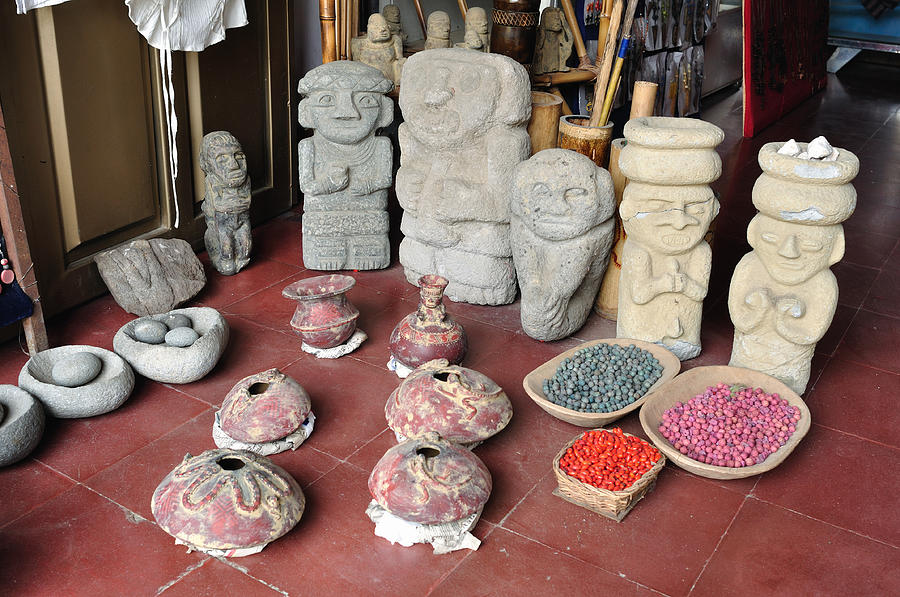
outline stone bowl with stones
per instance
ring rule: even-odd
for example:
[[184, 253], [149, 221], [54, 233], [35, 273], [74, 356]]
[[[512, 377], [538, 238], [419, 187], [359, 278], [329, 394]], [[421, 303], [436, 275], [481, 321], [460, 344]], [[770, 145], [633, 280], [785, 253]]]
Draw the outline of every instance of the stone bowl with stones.
[[[138, 373], [154, 381], [180, 384], [194, 382], [204, 377], [214, 368], [223, 353], [229, 337], [229, 327], [223, 316], [217, 310], [207, 307], [191, 307], [171, 311], [166, 314], [139, 318], [127, 323], [118, 330], [113, 339], [114, 351], [131, 364]], [[187, 316], [191, 326], [175, 325], [169, 330], [165, 318], [174, 315]], [[196, 338], [189, 344], [182, 340], [171, 342], [173, 332], [196, 332]]]
[[[584, 343], [557, 356], [536, 368], [523, 378], [523, 386], [526, 392], [538, 406], [553, 416], [569, 423], [583, 427], [598, 428], [615, 421], [640, 407], [652, 392], [677, 375], [680, 370], [681, 362], [673, 353], [661, 346], [639, 340], [623, 338], [613, 338], [611, 339], [600, 339]], [[660, 377], [642, 396], [621, 409], [609, 412], [582, 412], [555, 403], [549, 400], [543, 390], [543, 382], [553, 377], [562, 361], [573, 356], [579, 351], [601, 344], [625, 346], [633, 345], [650, 353], [658, 360], [663, 369]]]
[[[716, 479], [735, 479], [748, 477], [772, 470], [785, 460], [808, 432], [811, 424], [810, 410], [800, 396], [781, 381], [764, 373], [744, 368], [728, 366], [704, 366], [694, 368], [676, 377], [650, 394], [641, 409], [640, 414], [641, 425], [651, 442], [671, 461], [680, 468], [704, 477]], [[715, 386], [720, 383], [760, 388], [768, 394], [777, 393], [791, 405], [800, 409], [800, 420], [796, 423], [794, 431], [786, 443], [760, 463], [754, 465], [734, 468], [703, 463], [683, 454], [668, 441], [659, 430], [664, 412], [679, 402], [685, 403], [699, 394], [703, 394], [708, 387]]]
[[10, 385], [0, 385], [0, 467], [10, 465], [26, 457], [38, 444], [42, 436], [45, 425], [45, 416], [43, 408], [37, 400], [27, 392], [16, 386]]
[[50, 415], [59, 418], [83, 418], [107, 413], [119, 407], [131, 394], [135, 381], [133, 372], [129, 364], [118, 355], [106, 349], [84, 345], [70, 345], [49, 349], [35, 354], [21, 369], [18, 379], [18, 385], [39, 400]]

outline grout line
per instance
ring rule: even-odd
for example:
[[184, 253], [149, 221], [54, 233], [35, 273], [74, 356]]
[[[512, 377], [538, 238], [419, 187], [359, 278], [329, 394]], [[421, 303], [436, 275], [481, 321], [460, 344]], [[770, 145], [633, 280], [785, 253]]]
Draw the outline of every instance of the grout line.
[[708, 565], [717, 552], [742, 509], [744, 505], [750, 497], [745, 495], [745, 499], [741, 502], [731, 520], [721, 535], [712, 552], [706, 560], [690, 588], [688, 592], [689, 596], [693, 591], [706, 569]]
[[507, 520], [518, 507], [520, 505], [533, 493], [541, 482], [550, 475], [550, 472], [546, 472], [523, 496], [501, 519], [497, 524], [497, 526], [506, 530], [512, 531], [503, 525]]
[[289, 597], [289, 593], [273, 584], [250, 574], [249, 569], [236, 563], [231, 561], [224, 557], [217, 557], [216, 560], [242, 573], [246, 576], [254, 580], [287, 597]]
[[843, 430], [814, 422], [811, 424], [843, 435], [848, 436], [873, 444], [882, 446], [896, 451], [900, 451], [900, 447], [889, 444]]
[[155, 594], [157, 597], [179, 582], [194, 571], [198, 569], [211, 559], [208, 555], [206, 558], [197, 563], [188, 566], [176, 577], [167, 583], [158, 588]]

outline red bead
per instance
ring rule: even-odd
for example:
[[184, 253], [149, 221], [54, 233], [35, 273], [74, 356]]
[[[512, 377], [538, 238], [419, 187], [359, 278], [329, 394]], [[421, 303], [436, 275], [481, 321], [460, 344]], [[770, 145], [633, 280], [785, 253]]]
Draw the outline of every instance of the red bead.
[[11, 284], [15, 279], [15, 275], [13, 271], [9, 269], [4, 269], [0, 275], [0, 279], [3, 283], [7, 284]]

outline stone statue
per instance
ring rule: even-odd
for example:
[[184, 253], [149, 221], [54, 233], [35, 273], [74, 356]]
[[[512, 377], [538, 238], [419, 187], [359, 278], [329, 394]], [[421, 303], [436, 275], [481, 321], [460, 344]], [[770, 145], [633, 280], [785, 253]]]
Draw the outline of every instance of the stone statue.
[[385, 19], [392, 35], [399, 37], [402, 44], [405, 44], [408, 36], [402, 30], [400, 9], [398, 5], [392, 4], [388, 4], [383, 7], [381, 14]]
[[368, 19], [366, 36], [354, 38], [351, 42], [351, 51], [352, 59], [376, 68], [380, 70], [384, 76], [395, 84], [399, 83], [402, 66], [404, 62], [402, 42], [399, 36], [391, 34], [387, 21], [382, 15], [374, 13]]
[[778, 378], [800, 395], [804, 392], [809, 379], [811, 361], [816, 345], [830, 326], [838, 300], [838, 284], [829, 267], [841, 260], [845, 247], [842, 223], [855, 209], [856, 194], [850, 182], [858, 171], [859, 163], [855, 155], [840, 148], [835, 162], [818, 162], [776, 153], [782, 143], [768, 143], [761, 149], [758, 160], [764, 171], [753, 188], [753, 203], [760, 211], [748, 225], [747, 237], [753, 251], [744, 256], [735, 269], [730, 286], [728, 304], [735, 331], [730, 365], [755, 369]]
[[462, 46], [467, 48], [484, 52], [490, 52], [490, 46], [488, 22], [486, 13], [484, 9], [480, 7], [472, 7], [466, 12], [465, 19], [465, 34]]
[[452, 45], [449, 37], [451, 24], [449, 15], [443, 11], [435, 11], [429, 14], [427, 21], [426, 33], [425, 50], [434, 49], [450, 48]]
[[251, 190], [245, 155], [240, 144], [233, 135], [225, 131], [217, 131], [205, 135], [201, 142], [199, 159], [200, 167], [206, 176], [204, 201], [202, 207], [207, 226], [204, 240], [211, 262], [217, 271], [225, 275], [236, 274], [248, 264], [252, 243], [250, 219]]
[[582, 327], [588, 316], [608, 262], [608, 255], [613, 239], [615, 222], [612, 216], [615, 205], [613, 185], [609, 173], [581, 154], [566, 149], [545, 149], [515, 168], [511, 207], [510, 241], [521, 294], [521, 319], [523, 330], [532, 337], [546, 342], [566, 337]]
[[445, 294], [453, 300], [481, 304], [507, 304], [515, 298], [516, 285], [509, 241], [509, 191], [513, 168], [530, 154], [526, 127], [530, 114], [531, 99], [528, 75], [523, 67], [508, 57], [454, 48], [419, 53], [410, 58], [404, 68], [399, 100], [405, 121], [399, 128], [401, 166], [397, 174], [396, 193], [404, 212], [400, 230], [406, 235], [400, 246], [400, 259], [409, 282], [414, 283], [424, 274], [438, 274], [450, 280]]
[[571, 54], [574, 41], [573, 34], [561, 9], [554, 7], [547, 7], [542, 13], [537, 35], [533, 64], [533, 74], [538, 74], [569, 71], [566, 62]]
[[317, 270], [356, 269], [360, 270], [379, 269], [389, 266], [388, 215], [386, 211], [388, 190], [392, 182], [392, 147], [389, 138], [375, 135], [377, 130], [390, 124], [393, 119], [393, 101], [385, 95], [394, 85], [376, 68], [354, 61], [335, 61], [317, 67], [308, 72], [299, 83], [298, 92], [304, 97], [297, 108], [300, 125], [314, 130], [313, 136], [299, 142], [299, 186], [304, 195], [304, 213], [302, 219], [302, 246], [304, 267]]
[[616, 337], [638, 339], [659, 344], [667, 348], [682, 360], [693, 358], [701, 352], [700, 331], [703, 300], [707, 294], [711, 263], [711, 248], [704, 238], [711, 222], [718, 213], [719, 204], [709, 184], [721, 175], [721, 161], [714, 148], [724, 139], [724, 133], [716, 126], [696, 119], [653, 117], [631, 119], [625, 126], [626, 144], [620, 155], [619, 168], [629, 180], [624, 192], [620, 213], [627, 236], [623, 250]]

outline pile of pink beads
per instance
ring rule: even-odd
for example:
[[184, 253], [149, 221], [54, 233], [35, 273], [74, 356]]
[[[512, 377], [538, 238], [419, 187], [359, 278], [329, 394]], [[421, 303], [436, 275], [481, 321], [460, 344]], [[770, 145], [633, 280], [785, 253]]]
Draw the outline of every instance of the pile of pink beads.
[[718, 383], [685, 403], [679, 402], [663, 413], [659, 431], [680, 452], [697, 461], [714, 465], [734, 468], [759, 464], [787, 442], [801, 416], [798, 408], [791, 405], [777, 394], [766, 394], [762, 389]]

